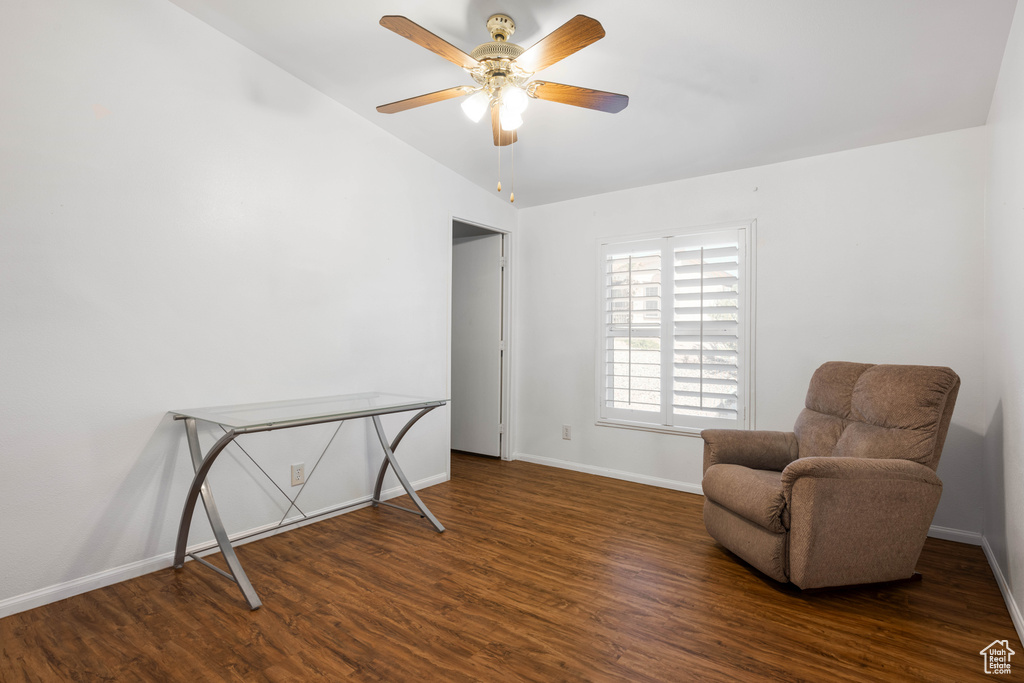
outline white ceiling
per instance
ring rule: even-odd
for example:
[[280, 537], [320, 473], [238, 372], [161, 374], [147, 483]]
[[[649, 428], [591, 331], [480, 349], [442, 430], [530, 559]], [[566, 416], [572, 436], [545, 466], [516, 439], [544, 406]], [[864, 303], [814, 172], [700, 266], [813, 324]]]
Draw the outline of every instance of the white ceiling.
[[[458, 67], [377, 24], [383, 14], [403, 15], [467, 52], [490, 38], [483, 24], [492, 13], [508, 13], [518, 25], [511, 42], [528, 47], [578, 13], [600, 20], [607, 37], [538, 74], [542, 79], [629, 95], [629, 107], [615, 115], [543, 101], [531, 102], [514, 151], [516, 207], [530, 206], [985, 124], [1016, 0], [588, 0], [393, 0], [387, 3], [337, 0], [170, 0], [176, 4], [467, 179], [494, 193], [498, 160], [487, 119], [475, 125], [463, 116], [457, 99], [385, 116], [374, 111], [377, 105], [472, 82]], [[502, 152], [503, 184], [508, 192], [509, 147]]]

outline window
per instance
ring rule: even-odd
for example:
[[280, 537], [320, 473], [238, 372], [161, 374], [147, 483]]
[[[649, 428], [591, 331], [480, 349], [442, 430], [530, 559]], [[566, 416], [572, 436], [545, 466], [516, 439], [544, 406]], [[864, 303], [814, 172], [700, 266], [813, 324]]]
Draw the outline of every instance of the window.
[[744, 428], [751, 425], [752, 293], [752, 223], [696, 230], [674, 235], [624, 241], [601, 241], [599, 261], [599, 304], [597, 380], [598, 423], [664, 431], [696, 432], [705, 428]]

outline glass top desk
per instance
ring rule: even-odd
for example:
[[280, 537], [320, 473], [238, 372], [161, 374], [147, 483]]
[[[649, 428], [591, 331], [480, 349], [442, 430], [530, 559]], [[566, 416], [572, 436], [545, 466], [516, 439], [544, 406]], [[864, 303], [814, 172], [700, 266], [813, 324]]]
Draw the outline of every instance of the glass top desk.
[[[422, 417], [434, 409], [447, 403], [447, 399], [432, 399], [381, 393], [363, 393], [310, 399], [170, 411], [176, 420], [184, 420], [188, 445], [195, 474], [188, 492], [180, 521], [175, 550], [174, 568], [182, 568], [186, 555], [237, 583], [251, 609], [255, 610], [262, 604], [240, 564], [219, 515], [207, 477], [210, 469], [224, 449], [239, 435], [371, 417], [384, 454], [370, 502], [374, 506], [385, 505], [426, 517], [439, 533], [445, 529], [418, 496], [397, 462], [394, 452], [409, 429]], [[225, 572], [192, 553], [185, 552], [195, 505], [201, 496], [211, 527], [229, 570]], [[393, 469], [401, 484], [418, 509], [414, 511], [380, 500], [384, 477], [389, 466]], [[381, 415], [416, 411], [389, 444], [380, 421]], [[219, 425], [224, 433], [204, 455], [198, 437], [197, 420]], [[301, 492], [301, 487], [293, 498], [282, 492], [291, 504], [282, 521], [271, 530], [296, 524], [365, 502], [342, 505], [308, 516], [300, 511], [301, 517], [286, 522], [287, 516]], [[267, 533], [266, 528], [257, 533]]]

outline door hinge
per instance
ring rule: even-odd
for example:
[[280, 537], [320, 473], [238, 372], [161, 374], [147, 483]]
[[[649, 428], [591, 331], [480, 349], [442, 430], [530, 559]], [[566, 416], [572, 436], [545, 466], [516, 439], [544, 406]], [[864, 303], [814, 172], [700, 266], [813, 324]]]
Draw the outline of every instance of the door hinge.
[[503, 424], [499, 424], [498, 431], [499, 434], [504, 434], [505, 432], [505, 427]]
[[499, 262], [500, 267], [503, 268], [506, 266], [506, 258], [504, 257], [500, 257]]
[[503, 341], [499, 341], [499, 350], [503, 352], [505, 349], [505, 342], [502, 340]]

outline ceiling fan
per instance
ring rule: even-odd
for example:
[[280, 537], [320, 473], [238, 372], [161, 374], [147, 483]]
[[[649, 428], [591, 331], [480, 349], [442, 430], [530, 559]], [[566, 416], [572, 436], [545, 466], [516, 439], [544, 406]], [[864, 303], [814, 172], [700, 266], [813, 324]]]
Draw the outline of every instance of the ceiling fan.
[[468, 72], [477, 86], [459, 86], [378, 106], [377, 111], [389, 114], [458, 97], [466, 97], [462, 105], [464, 111], [473, 121], [479, 121], [489, 109], [491, 114], [494, 146], [512, 145], [517, 139], [516, 129], [523, 123], [521, 115], [530, 99], [540, 99], [617, 114], [628, 105], [628, 97], [624, 95], [532, 79], [535, 74], [602, 38], [606, 33], [598, 20], [582, 15], [576, 16], [528, 49], [507, 41], [515, 31], [514, 21], [506, 14], [494, 14], [487, 20], [486, 25], [491, 34], [492, 40], [477, 47], [468, 54], [403, 16], [388, 15], [381, 18], [381, 25], [450, 61]]

